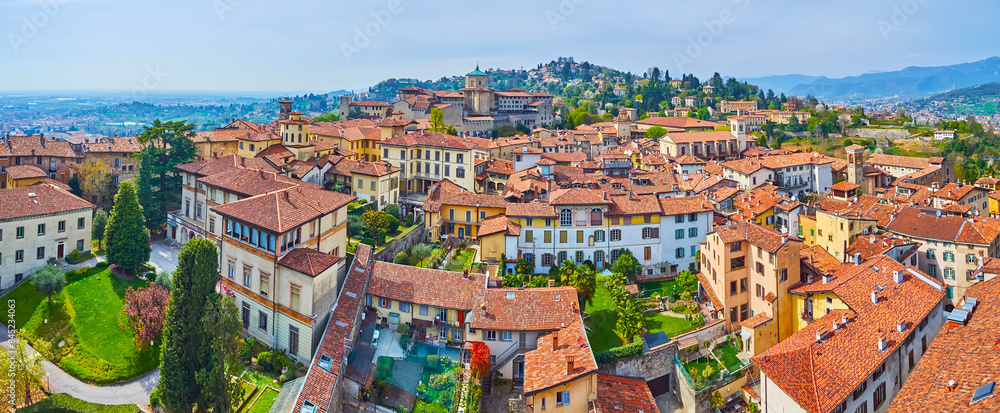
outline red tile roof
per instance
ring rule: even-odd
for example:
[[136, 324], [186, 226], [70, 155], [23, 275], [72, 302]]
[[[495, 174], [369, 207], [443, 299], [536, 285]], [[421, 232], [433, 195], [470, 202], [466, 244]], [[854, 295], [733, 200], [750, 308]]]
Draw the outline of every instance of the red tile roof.
[[597, 374], [597, 398], [594, 402], [595, 408], [591, 413], [659, 413], [656, 403], [647, 384], [644, 380], [629, 378], [602, 373]]
[[181, 171], [193, 174], [198, 177], [208, 176], [234, 169], [264, 170], [270, 172], [280, 172], [265, 160], [256, 158], [246, 158], [233, 154], [215, 158], [211, 158], [177, 166], [176, 168]]
[[303, 185], [294, 187], [288, 188], [259, 195], [233, 202], [213, 207], [212, 210], [222, 215], [280, 234], [287, 232], [310, 221], [331, 213], [345, 206], [357, 197]]
[[73, 158], [82, 158], [83, 154], [75, 151], [69, 141], [59, 141], [47, 138], [43, 138], [43, 135], [32, 135], [30, 136], [7, 136], [3, 138], [4, 142], [0, 143], [0, 157], [19, 156], [37, 156], [50, 157]]
[[576, 289], [572, 287], [554, 287], [550, 288], [492, 288], [486, 290], [483, 297], [477, 298], [470, 323], [470, 328], [521, 331], [544, 331], [557, 330], [565, 326], [570, 319], [580, 317]]
[[924, 213], [919, 208], [903, 207], [891, 222], [886, 226], [886, 230], [910, 237], [986, 245], [992, 244], [1000, 234], [1000, 219], [987, 217], [964, 218], [949, 216], [937, 216], [933, 213]]
[[10, 178], [14, 180], [36, 178], [44, 178], [47, 176], [46, 172], [34, 165], [19, 165], [15, 166], [10, 166], [5, 169]]
[[275, 173], [261, 170], [231, 169], [232, 170], [197, 179], [204, 184], [238, 194], [244, 197], [249, 197], [301, 185], [319, 188], [319, 186]]
[[[581, 317], [569, 317], [566, 327], [553, 333], [538, 337], [538, 348], [525, 354], [524, 394], [529, 396], [539, 392], [592, 374], [597, 371], [597, 366], [587, 338]], [[568, 370], [567, 357], [572, 357], [574, 369]], [[553, 338], [558, 339], [558, 347], [553, 348]]]
[[521, 229], [520, 225], [510, 221], [505, 215], [497, 215], [481, 221], [477, 237], [482, 237], [502, 232], [509, 236], [519, 236]]
[[[783, 234], [766, 227], [751, 223], [738, 223], [732, 225], [717, 227], [715, 231], [722, 238], [723, 242], [728, 243], [747, 241], [754, 245], [759, 246], [771, 252], [776, 252], [784, 243], [782, 242]], [[788, 237], [789, 241], [794, 238]]]
[[0, 189], [0, 221], [11, 220], [21, 218], [93, 209], [94, 205], [68, 192], [68, 188], [58, 187], [45, 182], [25, 187]]
[[433, 306], [466, 311], [474, 309], [475, 297], [483, 295], [487, 285], [487, 276], [482, 274], [470, 273], [467, 278], [461, 273], [413, 267], [384, 262], [376, 262], [368, 292], [374, 296], [416, 304]]
[[[702, 120], [685, 116], [683, 117], [652, 117], [635, 122], [641, 125], [659, 126], [687, 129], [713, 129], [723, 125], [719, 123]], [[729, 136], [729, 139], [735, 139], [730, 132], [726, 131], [725, 134]], [[712, 140], [720, 140], [718, 139], [709, 139]]]
[[142, 146], [136, 137], [107, 137], [92, 143], [86, 143], [82, 144], [83, 152], [108, 153], [135, 153], [141, 151]]
[[860, 187], [859, 185], [846, 181], [842, 181], [830, 186], [829, 187], [830, 190], [841, 191], [854, 191]]
[[571, 188], [569, 189], [560, 189], [552, 191], [550, 195], [550, 204], [554, 206], [567, 205], [611, 205], [612, 201], [604, 198], [600, 192], [592, 190], [579, 188]]
[[[912, 267], [905, 267], [887, 256], [879, 256], [860, 265], [845, 265], [837, 272], [845, 272], [846, 280], [832, 291], [853, 310], [835, 310], [753, 358], [754, 363], [776, 384], [807, 412], [829, 412], [852, 393], [890, 355], [915, 331], [916, 326], [940, 304], [945, 295], [942, 285]], [[879, 336], [887, 336], [888, 349], [884, 352], [878, 348]], [[834, 323], [840, 324], [843, 315], [852, 319], [835, 331], [831, 328]], [[897, 284], [893, 279], [893, 271], [903, 272], [903, 283]], [[878, 293], [878, 304], [872, 303], [870, 296], [877, 286], [882, 288]], [[896, 326], [898, 320], [904, 321], [906, 329], [903, 333], [899, 333]], [[828, 336], [818, 343], [815, 336], [824, 330]]]
[[[977, 305], [965, 324], [950, 331], [947, 323], [937, 335], [890, 405], [888, 413], [907, 413], [927, 411], [931, 405], [935, 411], [950, 412], [983, 411], [1000, 411], [1000, 399], [994, 390], [993, 396], [971, 404], [972, 395], [979, 387], [989, 382], [996, 382], [1000, 377], [1000, 359], [997, 355], [997, 339], [1000, 326], [1000, 279], [993, 279], [970, 286], [964, 296], [978, 299]], [[955, 381], [954, 390], [949, 390], [949, 383]]]
[[282, 257], [278, 264], [312, 277], [315, 277], [344, 258], [320, 252], [309, 248], [295, 248]]
[[[372, 247], [361, 243], [356, 252], [356, 256], [345, 278], [343, 286], [328, 321], [324, 332], [299, 392], [295, 397], [295, 404], [291, 412], [299, 413], [306, 401], [316, 407], [316, 412], [326, 413], [342, 372], [341, 368], [347, 360], [349, 346], [347, 344], [355, 340], [366, 288], [374, 262]], [[319, 366], [321, 359], [324, 355], [331, 359], [331, 366], [329, 370]]]

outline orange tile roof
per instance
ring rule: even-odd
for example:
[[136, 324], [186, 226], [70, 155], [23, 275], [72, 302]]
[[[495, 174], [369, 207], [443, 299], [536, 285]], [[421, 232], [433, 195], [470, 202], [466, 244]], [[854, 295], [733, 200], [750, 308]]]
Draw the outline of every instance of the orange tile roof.
[[487, 289], [482, 297], [477, 298], [470, 322], [470, 328], [498, 330], [527, 331], [547, 331], [560, 329], [572, 318], [579, 318], [580, 307], [577, 298], [577, 290], [572, 287], [552, 287], [548, 288], [495, 288]]
[[271, 145], [259, 153], [255, 156], [256, 158], [275, 157], [283, 159], [294, 157], [295, 155], [284, 146], [282, 145]]
[[559, 217], [553, 206], [551, 206], [546, 202], [531, 202], [529, 203], [508, 203], [506, 210], [506, 215], [514, 217], [528, 217], [554, 218]]
[[16, 180], [34, 178], [43, 178], [47, 177], [47, 173], [35, 165], [17, 165], [15, 166], [10, 166], [6, 167], [7, 175], [12, 179]]
[[380, 297], [416, 304], [427, 305], [466, 311], [474, 309], [475, 297], [482, 295], [486, 288], [487, 277], [483, 274], [470, 273], [467, 278], [461, 273], [414, 267], [384, 262], [376, 262], [368, 293]]
[[270, 192], [302, 185], [319, 188], [319, 186], [275, 173], [261, 170], [234, 169], [198, 179], [203, 184], [238, 194], [244, 197], [250, 197]]
[[92, 143], [86, 143], [82, 144], [83, 152], [114, 153], [135, 153], [141, 151], [142, 146], [136, 137], [107, 137]]
[[[930, 405], [937, 411], [947, 412], [988, 411], [1000, 411], [1000, 399], [994, 390], [993, 396], [971, 404], [972, 395], [979, 387], [989, 382], [1000, 381], [1000, 359], [997, 355], [997, 339], [1000, 327], [1000, 279], [993, 279], [970, 286], [964, 297], [975, 297], [978, 302], [976, 308], [969, 317], [965, 325], [950, 331], [947, 323], [937, 335], [890, 405], [888, 413], [908, 413], [926, 411]], [[955, 380], [954, 391], [948, 388], [950, 380]]]
[[550, 204], [554, 206], [565, 205], [609, 205], [613, 202], [609, 199], [605, 199], [602, 194], [596, 191], [582, 188], [572, 188], [568, 189], [560, 189], [552, 191], [550, 195]]
[[659, 413], [656, 403], [647, 384], [644, 380], [629, 378], [602, 373], [597, 374], [597, 397], [594, 402], [595, 408], [591, 413]]
[[320, 252], [310, 248], [295, 248], [282, 257], [278, 264], [287, 268], [294, 270], [312, 277], [316, 277], [324, 271], [343, 259], [344, 258]]
[[[906, 267], [887, 256], [880, 256], [862, 264], [844, 266], [837, 272], [845, 272], [847, 279], [832, 291], [853, 310], [836, 310], [831, 312], [753, 358], [754, 364], [807, 412], [829, 412], [848, 396], [915, 331], [916, 326], [940, 304], [945, 295], [943, 286], [913, 267]], [[878, 338], [887, 336], [888, 349], [884, 352], [878, 348]], [[852, 319], [835, 331], [830, 327], [835, 323], [839, 324], [844, 315]], [[872, 303], [870, 296], [877, 286], [883, 287], [878, 293], [878, 304]], [[903, 272], [903, 283], [897, 284], [893, 279], [893, 271]], [[906, 328], [902, 334], [896, 328], [897, 320], [904, 321]], [[828, 336], [817, 343], [816, 334], [824, 330]]]
[[521, 229], [520, 225], [510, 221], [505, 215], [497, 215], [481, 221], [477, 237], [482, 237], [502, 232], [510, 236], [519, 236]]
[[868, 163], [877, 166], [882, 166], [880, 165], [901, 167], [921, 170], [929, 167], [933, 163], [927, 158], [881, 154], [871, 154], [867, 162]]
[[952, 182], [945, 185], [935, 192], [934, 196], [951, 200], [960, 200], [974, 190], [979, 189], [973, 185], [963, 184], [957, 184]]
[[903, 207], [895, 217], [885, 228], [889, 231], [905, 236], [926, 239], [942, 240], [984, 245], [991, 245], [1000, 234], [1000, 219], [988, 217], [965, 218], [949, 216], [938, 216], [932, 213], [924, 213], [920, 209], [911, 207]]
[[280, 172], [266, 161], [258, 158], [245, 158], [234, 154], [221, 157], [211, 158], [177, 166], [176, 168], [184, 172], [190, 173], [198, 177], [208, 176], [238, 168], [254, 170], [264, 170], [270, 172]]
[[[702, 120], [685, 116], [683, 117], [652, 117], [637, 121], [636, 124], [644, 125], [670, 127], [687, 129], [698, 128], [706, 129], [709, 128], [713, 129], [723, 125], [719, 123]], [[725, 134], [730, 137], [726, 139], [735, 139], [730, 132], [726, 131]], [[720, 140], [718, 139], [709, 139], [712, 140]]]
[[802, 264], [812, 267], [815, 271], [821, 275], [832, 275], [842, 263], [819, 245], [813, 245], [811, 246], [805, 246], [801, 247], [799, 253]]
[[[884, 253], [896, 247], [907, 246], [914, 250], [918, 248], [920, 244], [904, 238], [894, 237], [892, 233], [878, 234], [858, 235], [846, 250], [845, 257], [854, 257], [855, 254], [859, 254], [860, 258], [864, 260]], [[883, 235], [888, 234], [889, 236]]]
[[7, 136], [2, 138], [3, 142], [0, 142], [0, 157], [21, 156], [36, 156], [70, 158], [79, 158], [83, 157], [83, 153], [75, 151], [71, 143], [67, 141], [60, 141], [43, 137], [43, 135], [33, 135], [29, 136]]
[[[725, 243], [730, 243], [744, 241], [748, 241], [752, 244], [763, 248], [771, 252], [776, 252], [785, 243], [781, 242], [784, 235], [770, 228], [751, 223], [737, 223], [732, 225], [717, 227], [715, 230]], [[788, 237], [789, 241], [795, 238]]]
[[841, 191], [854, 191], [860, 187], [859, 185], [846, 181], [842, 181], [830, 186], [829, 187], [830, 190]]
[[[597, 371], [597, 366], [587, 338], [581, 317], [570, 317], [566, 322], [566, 327], [560, 329], [556, 332], [538, 337], [538, 348], [525, 353], [524, 395], [529, 396], [548, 389], [592, 374]], [[574, 369], [568, 370], [567, 357], [572, 358]], [[558, 339], [558, 347], [553, 348], [553, 338]]]
[[[0, 221], [11, 220], [21, 218], [83, 210], [93, 209], [94, 205], [68, 192], [68, 188], [59, 187], [51, 184], [41, 183], [31, 186], [15, 188], [0, 189]], [[6, 241], [12, 243], [15, 241]]]
[[299, 185], [243, 199], [234, 202], [212, 207], [213, 212], [280, 234], [287, 232], [310, 221], [331, 213], [345, 206], [358, 197], [303, 185]]
[[672, 198], [658, 198], [661, 214], [667, 216], [712, 211], [714, 210], [710, 202], [704, 197], [676, 197]]
[[[372, 247], [360, 243], [356, 252], [356, 256], [345, 278], [342, 289], [333, 308], [321, 339], [298, 394], [295, 395], [295, 402], [292, 412], [299, 413], [306, 401], [316, 407], [316, 412], [325, 413], [330, 406], [332, 396], [340, 378], [341, 366], [346, 362], [349, 348], [345, 344], [355, 339], [361, 308], [364, 303], [365, 290], [374, 262]], [[319, 366], [323, 354], [331, 359], [331, 366], [329, 370]]]
[[773, 170], [795, 166], [816, 164], [816, 165], [833, 163], [835, 159], [815, 152], [809, 153], [796, 152], [791, 154], [767, 156], [756, 158], [747, 158], [736, 160], [726, 162], [722, 164], [725, 168], [731, 169], [746, 174], [750, 174], [764, 168]]

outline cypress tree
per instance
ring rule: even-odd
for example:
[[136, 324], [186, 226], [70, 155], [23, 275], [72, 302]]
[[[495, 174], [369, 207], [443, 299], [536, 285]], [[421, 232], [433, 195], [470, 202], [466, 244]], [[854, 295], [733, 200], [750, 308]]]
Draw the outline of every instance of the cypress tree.
[[212, 359], [209, 346], [204, 345], [211, 339], [202, 322], [207, 307], [220, 297], [213, 292], [218, 279], [218, 257], [215, 243], [205, 239], [196, 239], [187, 242], [178, 257], [178, 266], [173, 276], [171, 294], [164, 330], [159, 387], [164, 405], [170, 412], [190, 412], [200, 393], [196, 373], [208, 366]]
[[105, 234], [107, 261], [122, 268], [134, 270], [149, 260], [151, 251], [149, 230], [145, 227], [145, 222], [136, 192], [135, 183], [131, 181], [125, 181], [116, 195], [113, 208], [109, 217]]

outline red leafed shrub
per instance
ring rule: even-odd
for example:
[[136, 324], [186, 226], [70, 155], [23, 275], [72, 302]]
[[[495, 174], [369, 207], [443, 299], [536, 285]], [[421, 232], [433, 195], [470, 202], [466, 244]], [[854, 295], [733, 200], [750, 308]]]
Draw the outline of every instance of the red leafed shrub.
[[474, 342], [471, 351], [470, 369], [473, 376], [477, 378], [481, 378], [487, 376], [491, 367], [490, 356], [490, 349], [484, 342]]
[[170, 296], [169, 291], [157, 284], [152, 284], [148, 287], [137, 290], [130, 286], [126, 292], [124, 308], [119, 321], [120, 328], [135, 330], [135, 344], [138, 348], [147, 349], [152, 341], [159, 341], [163, 329]]

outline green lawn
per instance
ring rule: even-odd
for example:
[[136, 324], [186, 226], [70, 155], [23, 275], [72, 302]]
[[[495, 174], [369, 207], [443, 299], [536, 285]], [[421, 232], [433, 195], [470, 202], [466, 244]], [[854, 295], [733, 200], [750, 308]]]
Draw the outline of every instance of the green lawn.
[[269, 388], [266, 388], [252, 406], [253, 407], [246, 411], [249, 413], [267, 413], [271, 408], [279, 392]]
[[415, 403], [413, 413], [450, 413], [449, 409], [441, 405], [427, 402], [423, 400], [418, 399]]
[[440, 255], [444, 253], [444, 251], [437, 247], [434, 247], [430, 256], [417, 264], [416, 267], [427, 268], [430, 264], [430, 263]]
[[660, 313], [649, 313], [644, 316], [647, 330], [647, 334], [659, 332], [664, 332], [670, 337], [693, 330], [692, 326], [694, 322], [683, 318], [667, 316]]
[[101, 405], [80, 400], [66, 394], [61, 393], [57, 393], [46, 399], [27, 407], [16, 410], [17, 413], [69, 412], [88, 413], [138, 413], [142, 411], [134, 404], [112, 405]]
[[29, 281], [7, 295], [5, 299], [14, 299], [16, 304], [15, 323], [36, 349], [50, 344], [53, 350], [47, 355], [64, 370], [79, 379], [99, 383], [109, 383], [136, 377], [155, 368], [159, 363], [159, 350], [157, 345], [150, 351], [139, 352], [135, 348], [132, 331], [119, 328], [118, 321], [124, 305], [124, 295], [128, 286], [142, 287], [149, 283], [142, 280], [125, 281], [111, 275], [107, 268], [95, 268], [82, 275], [69, 278], [63, 291], [53, 296], [53, 303], [49, 305], [44, 295], [36, 292]]
[[280, 389], [281, 385], [273, 381], [278, 377], [252, 369], [247, 368], [242, 375], [241, 379], [252, 384], [257, 386], [259, 390], [264, 387], [268, 387]]
[[599, 352], [619, 346], [623, 344], [617, 334], [613, 331], [617, 320], [617, 312], [610, 295], [603, 281], [599, 280], [597, 283], [597, 288], [592, 303], [585, 308], [588, 316], [585, 320], [585, 324], [588, 329], [588, 337], [592, 350], [595, 354]]
[[[676, 284], [676, 279], [669, 280], [649, 282], [637, 284], [642, 294], [643, 297], [651, 297], [654, 293], [658, 293], [665, 298], [669, 295]], [[678, 294], [680, 291], [680, 287], [678, 287]]]
[[[722, 366], [717, 361], [713, 359], [702, 358], [695, 361], [688, 362], [683, 365], [688, 374], [696, 381], [703, 381], [710, 382], [719, 377]], [[714, 371], [710, 378], [704, 378], [703, 374], [705, 367], [710, 364], [711, 364]]]
[[737, 356], [740, 350], [739, 344], [734, 343], [726, 343], [726, 344], [718, 346], [712, 351], [722, 362], [728, 370], [733, 371], [739, 368], [741, 362]]

